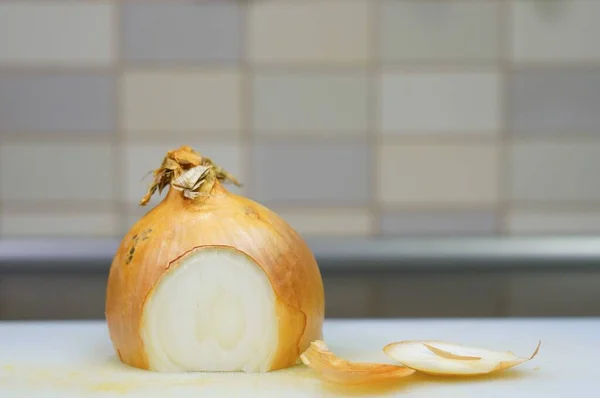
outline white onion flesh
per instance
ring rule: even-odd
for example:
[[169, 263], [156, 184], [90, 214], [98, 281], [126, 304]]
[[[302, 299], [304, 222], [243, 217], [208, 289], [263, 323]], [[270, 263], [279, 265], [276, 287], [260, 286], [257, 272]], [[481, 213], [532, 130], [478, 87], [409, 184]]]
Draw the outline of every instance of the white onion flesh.
[[261, 268], [248, 257], [232, 249], [220, 248], [198, 250], [179, 262], [178, 266], [168, 271], [159, 282], [145, 304], [141, 334], [150, 369], [165, 372], [221, 371], [266, 372], [275, 357], [278, 346], [278, 328], [276, 312], [276, 296], [268, 278]]

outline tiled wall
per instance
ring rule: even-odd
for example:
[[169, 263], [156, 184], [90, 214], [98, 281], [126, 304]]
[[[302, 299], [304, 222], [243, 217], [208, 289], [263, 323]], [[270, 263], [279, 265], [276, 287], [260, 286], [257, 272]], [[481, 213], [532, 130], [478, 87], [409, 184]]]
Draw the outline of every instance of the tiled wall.
[[165, 151], [185, 143], [192, 145], [230, 170], [246, 184], [242, 192], [275, 209], [306, 235], [378, 235], [578, 233], [600, 232], [600, 26], [600, 0], [394, 0], [96, 1], [0, 1], [0, 236], [120, 236], [144, 210], [136, 206], [148, 182], [141, 179], [160, 163]]

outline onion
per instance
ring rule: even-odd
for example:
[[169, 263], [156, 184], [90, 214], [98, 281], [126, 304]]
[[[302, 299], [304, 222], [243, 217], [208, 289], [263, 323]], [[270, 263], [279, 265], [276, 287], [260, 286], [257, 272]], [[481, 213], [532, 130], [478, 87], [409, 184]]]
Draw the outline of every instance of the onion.
[[304, 364], [317, 372], [316, 374], [325, 381], [346, 385], [362, 385], [393, 381], [410, 375], [416, 372], [412, 369], [406, 367], [388, 364], [384, 364], [363, 362], [352, 362], [338, 357], [328, 349], [327, 345], [322, 340], [318, 340], [313, 342], [307, 350], [300, 357]]
[[162, 372], [222, 371], [265, 372], [289, 367], [298, 363], [300, 354], [308, 348], [311, 341], [321, 339], [324, 316], [324, 291], [320, 272], [314, 256], [305, 242], [286, 222], [273, 212], [252, 200], [229, 192], [221, 183], [228, 182], [239, 184], [234, 177], [189, 147], [185, 146], [167, 153], [160, 168], [154, 171], [154, 181], [140, 205], [146, 205], [154, 193], [168, 187], [168, 193], [160, 203], [139, 220], [124, 237], [114, 257], [108, 278], [106, 302], [106, 318], [111, 340], [121, 361], [133, 367]]
[[507, 369], [531, 360], [538, 354], [541, 342], [530, 357], [519, 357], [508, 351], [495, 351], [483, 348], [466, 346], [442, 341], [403, 341], [386, 345], [383, 350], [387, 355], [406, 366], [419, 372], [436, 375], [459, 375], [464, 376], [485, 374]]

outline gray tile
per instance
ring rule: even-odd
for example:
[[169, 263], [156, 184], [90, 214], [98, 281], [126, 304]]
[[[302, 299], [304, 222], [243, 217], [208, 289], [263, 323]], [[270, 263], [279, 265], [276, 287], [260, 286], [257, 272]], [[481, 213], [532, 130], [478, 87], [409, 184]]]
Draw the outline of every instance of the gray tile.
[[[63, 276], [46, 275], [44, 276], [11, 276], [0, 279], [0, 319], [9, 320], [64, 319], [104, 319], [106, 281], [105, 277], [61, 275]], [[85, 268], [85, 263], [80, 265]]]
[[570, 271], [544, 274], [524, 274], [511, 276], [509, 287], [507, 315], [512, 316], [596, 316], [600, 315], [600, 272], [574, 272]]
[[317, 143], [295, 142], [283, 143], [258, 143], [254, 148], [252, 156], [252, 194], [257, 200], [265, 202], [287, 202], [298, 204], [303, 202], [347, 204], [364, 204], [369, 198], [368, 179], [369, 174], [368, 147], [362, 143]]
[[563, 71], [523, 71], [516, 73], [510, 81], [510, 101], [512, 120], [512, 130], [516, 133], [535, 133], [539, 134], [548, 133], [561, 133], [565, 134], [578, 133], [600, 133], [600, 72], [594, 71], [574, 71], [569, 72]]
[[490, 317], [502, 315], [505, 290], [505, 277], [498, 275], [482, 275], [429, 273], [418, 275], [394, 274], [382, 276], [378, 284], [378, 301], [374, 303], [373, 316], [388, 317]]
[[500, 11], [500, 2], [492, 1], [427, 1], [417, 0], [403, 1], [387, 0], [382, 3], [381, 11], [383, 19], [381, 37], [382, 58], [386, 61], [445, 61], [468, 60], [492, 60], [498, 57], [498, 15]]
[[600, 142], [595, 143], [591, 142], [572, 143], [566, 142], [524, 142], [511, 145], [508, 150], [510, 168], [510, 194], [512, 200], [524, 202], [530, 201], [551, 202], [579, 202], [600, 201], [600, 180], [597, 175], [600, 168]]
[[470, 235], [490, 234], [494, 233], [496, 225], [496, 217], [494, 211], [451, 211], [411, 212], [405, 211], [401, 212], [385, 211], [381, 216], [380, 222], [382, 233], [389, 235]]
[[43, 143], [39, 142], [28, 144], [6, 144], [0, 147], [0, 199], [15, 201], [25, 200], [42, 201], [48, 200], [67, 201], [109, 201], [113, 199], [113, 183], [114, 171], [113, 152], [110, 145], [97, 143], [84, 144], [62, 143]]
[[125, 60], [136, 61], [174, 62], [179, 61], [236, 61], [240, 56], [241, 20], [239, 7], [233, 0], [223, 2], [202, 2], [198, 4], [168, 4], [164, 3], [138, 4], [127, 4], [123, 6], [123, 52]]
[[109, 133], [115, 130], [115, 79], [108, 75], [102, 74], [53, 74], [49, 75], [0, 75], [0, 133], [37, 132]]

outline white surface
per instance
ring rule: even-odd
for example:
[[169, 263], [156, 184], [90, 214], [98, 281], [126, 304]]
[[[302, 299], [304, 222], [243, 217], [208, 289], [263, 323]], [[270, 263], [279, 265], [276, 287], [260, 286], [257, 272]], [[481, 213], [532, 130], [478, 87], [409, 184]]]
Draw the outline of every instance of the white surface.
[[600, 368], [597, 363], [600, 353], [600, 318], [593, 319], [441, 320], [367, 321], [327, 321], [325, 328], [325, 341], [334, 352], [349, 359], [393, 362], [381, 352], [383, 346], [391, 341], [414, 339], [439, 339], [496, 349], [513, 351], [517, 355], [530, 356], [538, 341], [542, 340], [541, 352], [534, 360], [492, 377], [466, 378], [444, 378], [421, 375], [407, 377], [396, 386], [381, 390], [361, 390], [343, 389], [322, 383], [303, 364], [288, 370], [263, 374], [221, 373], [181, 374], [160, 374], [138, 370], [123, 365], [115, 358], [104, 322], [64, 322], [0, 323], [0, 397], [171, 397], [313, 397], [366, 396], [493, 398], [500, 397], [520, 398], [581, 396], [586, 397], [600, 396]]

